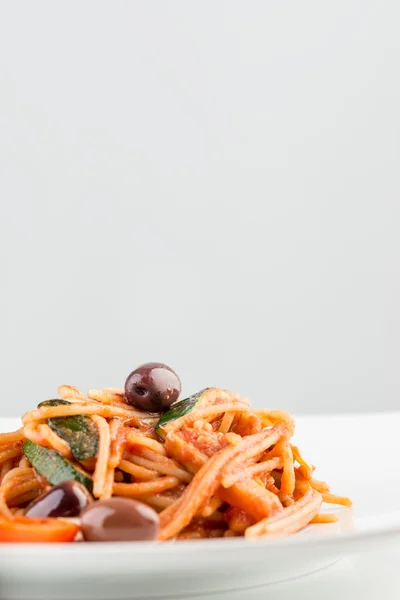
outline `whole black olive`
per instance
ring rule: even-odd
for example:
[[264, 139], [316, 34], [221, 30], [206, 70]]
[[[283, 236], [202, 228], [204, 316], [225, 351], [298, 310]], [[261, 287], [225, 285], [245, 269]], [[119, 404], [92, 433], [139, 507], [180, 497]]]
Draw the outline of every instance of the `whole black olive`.
[[31, 505], [26, 513], [26, 517], [36, 518], [59, 517], [79, 517], [83, 509], [91, 502], [92, 498], [86, 488], [81, 484], [75, 481], [65, 481], [55, 486], [48, 492], [40, 497]]
[[85, 540], [91, 542], [126, 541], [140, 541], [157, 539], [160, 526], [158, 514], [149, 506], [141, 502], [128, 498], [116, 497], [105, 500], [100, 500], [93, 503], [84, 510], [81, 516], [81, 530]]
[[153, 412], [161, 412], [166, 410], [178, 399], [181, 389], [181, 383], [179, 377], [171, 368], [164, 364], [160, 363], [146, 363], [138, 368], [129, 375], [125, 384], [125, 396], [127, 403], [141, 410]]

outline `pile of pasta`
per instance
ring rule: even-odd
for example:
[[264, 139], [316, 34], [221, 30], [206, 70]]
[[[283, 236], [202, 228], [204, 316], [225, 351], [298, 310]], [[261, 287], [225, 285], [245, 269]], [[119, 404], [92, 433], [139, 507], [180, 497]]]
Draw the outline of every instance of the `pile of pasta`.
[[91, 390], [86, 394], [71, 386], [61, 386], [58, 397], [71, 403], [54, 406], [43, 406], [25, 414], [22, 420], [22, 427], [17, 432], [0, 434], [0, 513], [12, 519], [16, 515], [23, 515], [32, 502], [51, 487], [34, 469], [21, 451], [25, 439], [52, 449], [72, 462], [71, 449], [47, 424], [49, 418], [77, 415], [88, 415], [98, 427], [99, 445], [96, 459], [86, 473], [93, 479], [93, 499], [105, 499], [115, 496], [131, 497], [149, 505], [159, 513], [161, 525], [159, 540], [211, 538], [244, 536], [248, 538], [287, 535], [299, 531], [310, 523], [335, 522], [336, 514], [320, 514], [322, 502], [350, 506], [350, 499], [331, 494], [327, 484], [314, 478], [314, 466], [307, 461], [292, 442], [295, 426], [294, 420], [288, 413], [277, 410], [252, 410], [248, 400], [229, 391], [213, 388], [207, 390], [201, 406], [167, 423], [161, 439], [155, 430], [160, 415], [143, 412], [129, 406], [124, 400], [124, 391], [117, 389]]

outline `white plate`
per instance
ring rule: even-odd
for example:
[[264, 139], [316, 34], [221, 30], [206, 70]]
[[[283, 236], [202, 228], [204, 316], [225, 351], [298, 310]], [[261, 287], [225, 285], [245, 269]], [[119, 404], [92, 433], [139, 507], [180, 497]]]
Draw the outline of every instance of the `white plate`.
[[[0, 597], [9, 599], [40, 600], [82, 599], [131, 598], [151, 599], [188, 598], [212, 592], [254, 588], [308, 574], [333, 564], [341, 557], [352, 552], [379, 546], [400, 534], [400, 474], [398, 470], [398, 457], [400, 453], [400, 413], [358, 416], [304, 417], [297, 420], [296, 441], [306, 455], [317, 467], [316, 476], [331, 483], [334, 492], [353, 497], [355, 508], [341, 511], [339, 524], [311, 526], [299, 534], [278, 541], [233, 539], [194, 541], [173, 543], [81, 544], [70, 545], [0, 546]], [[18, 420], [0, 419], [0, 431], [10, 430], [18, 426]]]

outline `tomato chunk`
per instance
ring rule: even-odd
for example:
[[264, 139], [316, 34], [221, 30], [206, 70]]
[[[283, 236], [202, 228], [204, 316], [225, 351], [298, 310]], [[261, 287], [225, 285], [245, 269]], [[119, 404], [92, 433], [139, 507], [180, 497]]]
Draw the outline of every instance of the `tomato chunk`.
[[13, 543], [46, 543], [69, 542], [73, 541], [80, 527], [73, 523], [54, 518], [40, 518], [16, 517], [10, 519], [0, 516], [0, 542]]

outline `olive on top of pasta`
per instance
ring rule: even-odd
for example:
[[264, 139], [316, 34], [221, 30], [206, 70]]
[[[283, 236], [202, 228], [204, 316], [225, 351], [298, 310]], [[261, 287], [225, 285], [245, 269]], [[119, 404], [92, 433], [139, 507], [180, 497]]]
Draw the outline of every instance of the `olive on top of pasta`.
[[86, 541], [97, 542], [126, 541], [141, 541], [157, 539], [160, 527], [159, 517], [155, 510], [142, 502], [130, 498], [114, 497], [93, 503], [84, 510], [81, 516], [81, 528], [83, 536]]
[[94, 500], [88, 491], [85, 486], [76, 481], [66, 480], [50, 489], [31, 504], [24, 515], [33, 518], [61, 517], [66, 518], [70, 518], [79, 517], [88, 504]]
[[162, 363], [153, 362], [143, 364], [132, 372], [128, 377], [125, 383], [125, 396], [127, 403], [141, 410], [153, 412], [162, 412], [168, 409], [178, 398], [181, 391], [181, 383], [177, 374], [169, 367]]
[[179, 399], [181, 384], [175, 372], [162, 363], [147, 363], [130, 374], [124, 388], [91, 389], [86, 393], [65, 384], [58, 389], [58, 398], [44, 400], [22, 417], [22, 425], [16, 432], [0, 433], [0, 542], [54, 542], [157, 541], [236, 537], [251, 538], [266, 536], [274, 538], [295, 533], [310, 524], [334, 522], [337, 514], [319, 513], [323, 503], [351, 506], [349, 498], [331, 494], [328, 484], [315, 478], [315, 468], [293, 442], [295, 423], [292, 416], [281, 410], [252, 408], [248, 399], [229, 390], [205, 387], [186, 398]]

